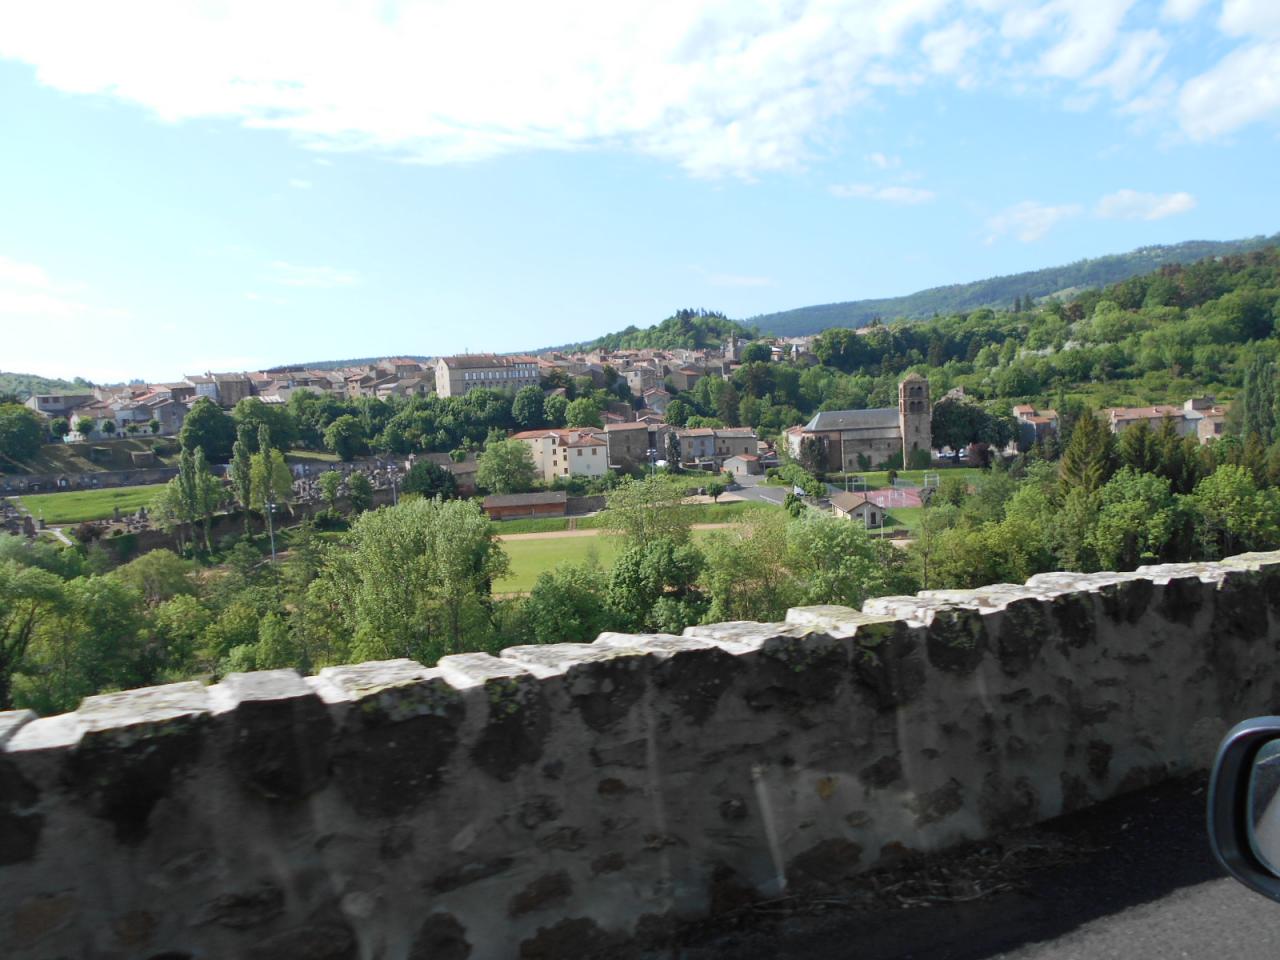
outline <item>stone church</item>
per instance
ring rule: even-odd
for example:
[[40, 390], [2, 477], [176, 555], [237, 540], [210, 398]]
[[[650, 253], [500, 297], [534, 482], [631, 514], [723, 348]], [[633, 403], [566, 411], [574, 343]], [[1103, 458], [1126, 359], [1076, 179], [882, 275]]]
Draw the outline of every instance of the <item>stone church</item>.
[[800, 458], [802, 445], [807, 438], [814, 438], [821, 451], [821, 469], [855, 471], [882, 464], [896, 453], [901, 453], [904, 467], [911, 465], [913, 452], [922, 451], [929, 455], [931, 449], [931, 409], [928, 380], [913, 371], [899, 383], [898, 407], [819, 412], [804, 426], [791, 428], [786, 434], [788, 450], [794, 458]]

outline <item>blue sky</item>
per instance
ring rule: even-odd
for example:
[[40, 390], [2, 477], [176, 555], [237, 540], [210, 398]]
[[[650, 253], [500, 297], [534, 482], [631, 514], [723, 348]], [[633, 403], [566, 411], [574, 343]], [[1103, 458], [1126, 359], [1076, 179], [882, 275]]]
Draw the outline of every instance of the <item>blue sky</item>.
[[526, 349], [655, 322], [682, 305], [721, 309], [735, 318], [815, 303], [888, 295], [1189, 238], [1224, 239], [1280, 231], [1280, 2], [1269, 0], [867, 0], [602, 3], [364, 2], [357, 0], [148, 0], [114, 3], [44, 0], [0, 10], [0, 369], [112, 381], [356, 356]]

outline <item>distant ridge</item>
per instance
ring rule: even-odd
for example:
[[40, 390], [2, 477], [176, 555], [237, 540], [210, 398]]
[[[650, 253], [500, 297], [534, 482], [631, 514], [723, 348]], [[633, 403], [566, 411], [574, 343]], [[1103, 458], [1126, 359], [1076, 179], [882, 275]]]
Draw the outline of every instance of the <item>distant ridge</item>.
[[392, 358], [410, 360], [421, 363], [434, 358], [420, 355], [404, 354], [390, 354], [382, 356], [300, 363], [284, 364], [274, 366], [263, 372], [280, 372], [297, 369], [318, 370], [331, 370], [351, 366], [357, 366], [377, 363]]
[[1207, 257], [1242, 253], [1280, 244], [1280, 233], [1231, 241], [1189, 241], [1177, 244], [1141, 247], [1128, 253], [1081, 260], [1071, 264], [966, 283], [937, 287], [898, 297], [871, 299], [810, 306], [752, 317], [742, 321], [769, 335], [788, 336], [815, 334], [831, 327], [862, 327], [877, 318], [887, 321], [900, 318], [921, 319], [935, 315], [969, 311], [983, 307], [1009, 308], [1016, 298], [1042, 299], [1053, 295], [1069, 296], [1085, 289], [1101, 287], [1175, 263], [1185, 264]]

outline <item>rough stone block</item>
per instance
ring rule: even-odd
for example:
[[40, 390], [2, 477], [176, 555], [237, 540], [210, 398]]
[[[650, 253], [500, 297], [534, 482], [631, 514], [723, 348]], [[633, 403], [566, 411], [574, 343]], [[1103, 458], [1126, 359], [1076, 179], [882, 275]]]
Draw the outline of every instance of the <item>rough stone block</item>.
[[36, 719], [36, 714], [30, 710], [0, 711], [0, 749], [2, 749], [21, 727]]
[[210, 690], [211, 701], [227, 703], [227, 723], [230, 728], [229, 762], [243, 784], [270, 800], [297, 800], [324, 786], [329, 774], [329, 748], [333, 725], [329, 713], [316, 691], [293, 670], [274, 670], [251, 673], [232, 673]]

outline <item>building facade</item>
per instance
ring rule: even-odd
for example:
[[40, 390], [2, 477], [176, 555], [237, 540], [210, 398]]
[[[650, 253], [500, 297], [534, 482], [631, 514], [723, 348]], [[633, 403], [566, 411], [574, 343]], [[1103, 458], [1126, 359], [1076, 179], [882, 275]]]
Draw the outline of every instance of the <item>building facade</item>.
[[436, 394], [443, 397], [461, 396], [477, 388], [514, 392], [526, 386], [540, 386], [539, 364], [536, 358], [524, 356], [501, 356], [490, 354], [477, 354], [438, 358], [435, 369]]
[[592, 429], [546, 429], [526, 431], [512, 435], [510, 439], [521, 441], [528, 445], [540, 478], [548, 483], [559, 478], [578, 476], [590, 477], [606, 475], [609, 464], [608, 445], [603, 431]]

